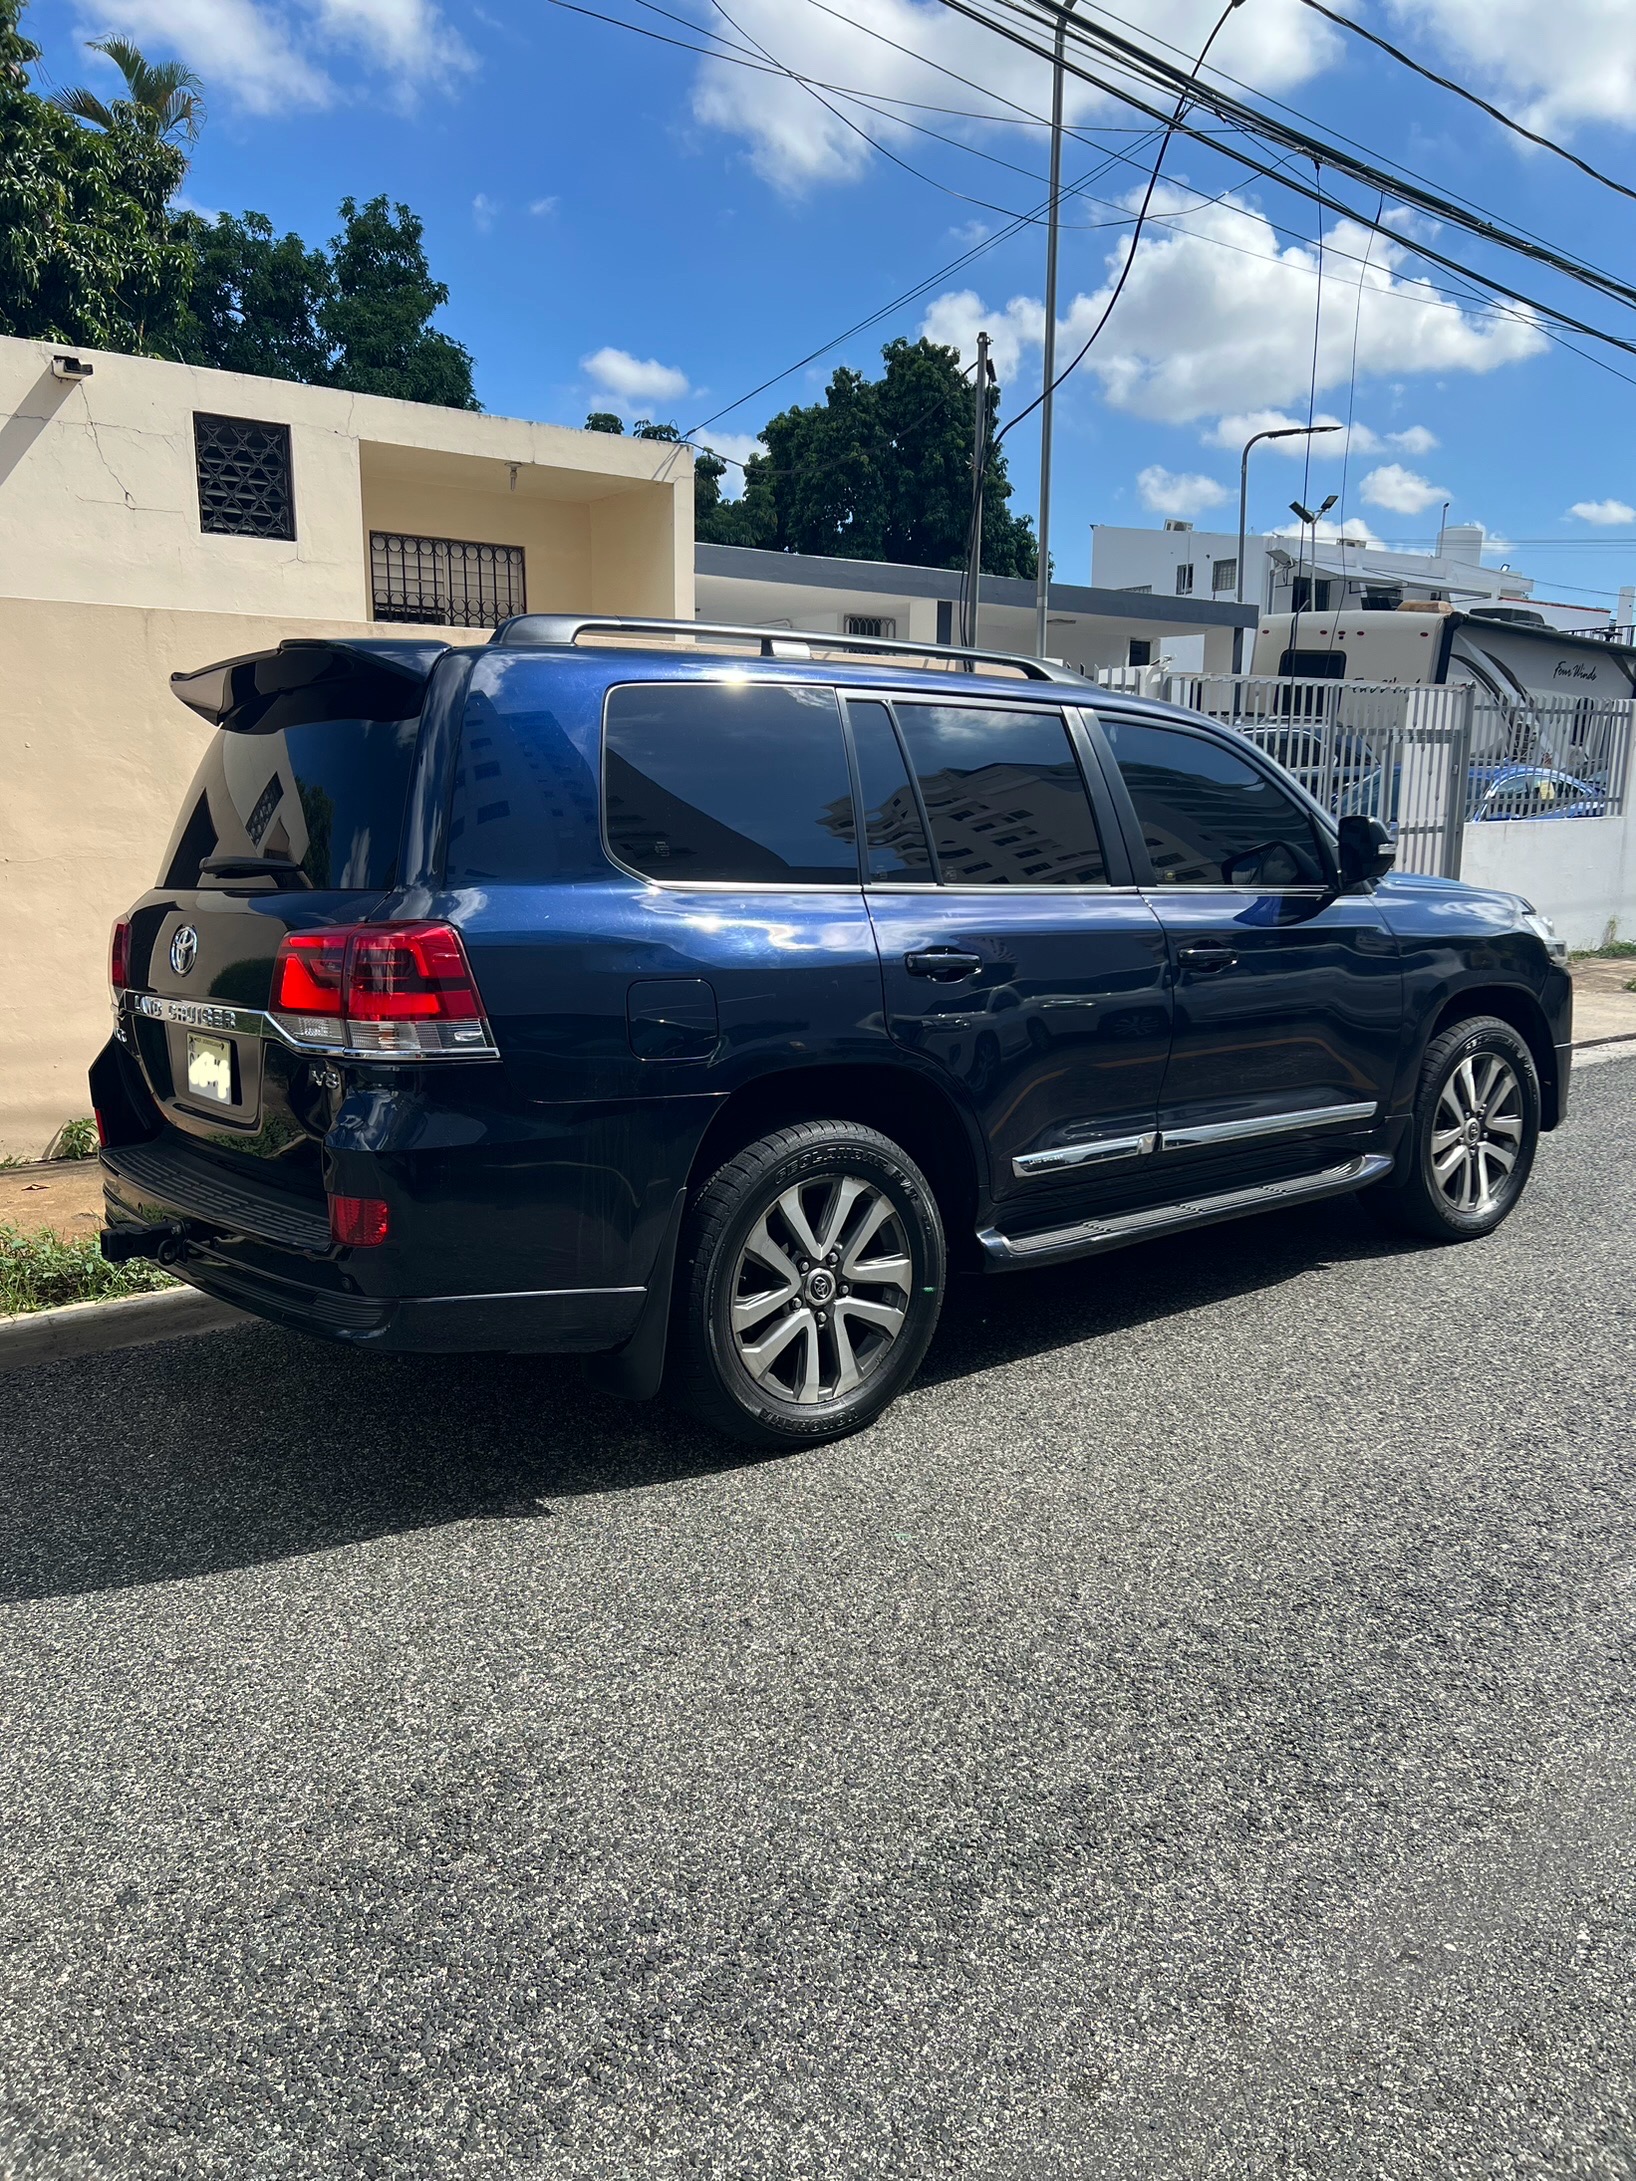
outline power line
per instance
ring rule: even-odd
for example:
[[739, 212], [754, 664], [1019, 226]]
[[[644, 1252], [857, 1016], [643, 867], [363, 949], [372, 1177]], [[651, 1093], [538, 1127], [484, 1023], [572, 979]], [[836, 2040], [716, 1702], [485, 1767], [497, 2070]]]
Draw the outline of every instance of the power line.
[[[1391, 175], [1335, 145], [1280, 122], [1201, 81], [1195, 85], [1194, 100], [1255, 139], [1267, 140], [1308, 159], [1315, 157], [1334, 172], [1372, 188], [1384, 187], [1399, 203], [1526, 258], [1626, 305], [1636, 305], [1636, 287], [1487, 217], [1480, 216], [1439, 193]], [[1189, 82], [1182, 72], [1128, 40], [1075, 17], [1070, 26], [1071, 41], [1132, 74], [1140, 82], [1175, 95]], [[1456, 262], [1415, 239], [1416, 252], [1476, 280], [1515, 301], [1558, 318], [1565, 326], [1636, 353], [1636, 346]], [[965, 0], [942, 0], [943, 5], [1046, 62], [1052, 55], [1021, 32]], [[1167, 117], [1125, 88], [1072, 61], [1064, 61], [1070, 73], [1162, 124]], [[1211, 147], [1253, 172], [1267, 172], [1262, 164], [1231, 144], [1209, 139]], [[1283, 185], [1311, 199], [1312, 193], [1288, 178]], [[1198, 136], [1185, 120], [1176, 125], [1183, 134]]]
[[1401, 48], [1355, 21], [1336, 12], [1319, 0], [1303, 0], [1303, 4], [1335, 25], [1374, 46], [1417, 75], [1473, 105], [1511, 132], [1567, 161], [1590, 178], [1628, 199], [1636, 200], [1636, 190], [1610, 176], [1558, 142], [1525, 126], [1456, 80], [1427, 67]]

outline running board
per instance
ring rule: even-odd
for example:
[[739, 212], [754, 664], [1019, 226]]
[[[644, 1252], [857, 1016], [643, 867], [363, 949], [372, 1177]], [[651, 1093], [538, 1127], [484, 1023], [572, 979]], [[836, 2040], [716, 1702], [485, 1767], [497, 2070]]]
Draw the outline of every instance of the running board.
[[1160, 1236], [1258, 1212], [1348, 1193], [1384, 1177], [1395, 1164], [1390, 1156], [1372, 1152], [1314, 1174], [1083, 1221], [1067, 1227], [1013, 1238], [992, 1227], [979, 1231], [978, 1240], [995, 1269], [1054, 1262], [1099, 1253]]

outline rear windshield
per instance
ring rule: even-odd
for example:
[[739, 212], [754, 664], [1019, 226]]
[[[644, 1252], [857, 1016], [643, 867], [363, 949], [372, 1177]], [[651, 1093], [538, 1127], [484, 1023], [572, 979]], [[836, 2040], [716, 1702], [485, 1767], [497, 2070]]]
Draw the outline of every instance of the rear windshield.
[[191, 784], [162, 865], [159, 884], [168, 890], [196, 887], [205, 858], [237, 856], [284, 860], [298, 865], [314, 890], [375, 891], [394, 885], [419, 717], [400, 721], [345, 719], [291, 725], [270, 733], [216, 732]]

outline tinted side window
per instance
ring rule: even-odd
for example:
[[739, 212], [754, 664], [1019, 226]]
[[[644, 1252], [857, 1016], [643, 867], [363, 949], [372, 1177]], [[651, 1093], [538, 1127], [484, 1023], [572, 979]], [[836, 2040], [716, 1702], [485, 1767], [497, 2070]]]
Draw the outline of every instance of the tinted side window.
[[1100, 841], [1064, 721], [1059, 711], [899, 702], [897, 712], [932, 828], [943, 883], [1028, 886], [1106, 884], [1107, 876]]
[[887, 706], [877, 701], [847, 700], [862, 794], [868, 878], [903, 883], [929, 883], [933, 876], [923, 821]]
[[1102, 722], [1136, 811], [1158, 881], [1169, 885], [1218, 885], [1234, 882], [1229, 872], [1241, 859], [1258, 858], [1256, 873], [1237, 880], [1267, 888], [1321, 884], [1327, 877], [1327, 864], [1310, 814], [1260, 769], [1204, 735], [1102, 715]]
[[606, 712], [604, 782], [607, 836], [614, 855], [627, 866], [657, 879], [737, 882], [856, 883], [857, 867], [852, 801], [838, 705], [832, 690], [763, 683], [632, 684], [610, 691]]

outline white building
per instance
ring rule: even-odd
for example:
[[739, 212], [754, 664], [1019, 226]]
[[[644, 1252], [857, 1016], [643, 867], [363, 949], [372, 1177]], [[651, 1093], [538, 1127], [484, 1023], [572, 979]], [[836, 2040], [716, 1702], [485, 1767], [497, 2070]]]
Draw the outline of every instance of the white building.
[[[695, 547], [695, 592], [698, 617], [719, 622], [924, 643], [954, 643], [962, 578], [958, 571], [700, 543]], [[1244, 633], [1257, 625], [1255, 607], [1158, 593], [1146, 599], [1053, 581], [1048, 604], [1048, 653], [1089, 674], [1100, 668], [1170, 664], [1179, 671], [1231, 672], [1247, 654]], [[981, 583], [979, 641], [983, 648], [1032, 655], [1036, 640], [1035, 588], [1033, 582], [985, 575]]]
[[[1537, 614], [1542, 624], [1564, 630], [1606, 627], [1607, 611], [1535, 599], [1535, 580], [1508, 567], [1483, 564], [1486, 537], [1481, 524], [1447, 525], [1435, 553], [1397, 552], [1334, 537], [1321, 537], [1316, 544], [1290, 535], [1252, 533], [1246, 540], [1243, 598], [1263, 612], [1390, 610], [1408, 601], [1442, 602], [1464, 611], [1502, 609], [1522, 615]], [[1093, 524], [1092, 581], [1098, 588], [1197, 601], [1232, 602], [1239, 594], [1237, 532], [1203, 531], [1173, 519], [1159, 529]]]

